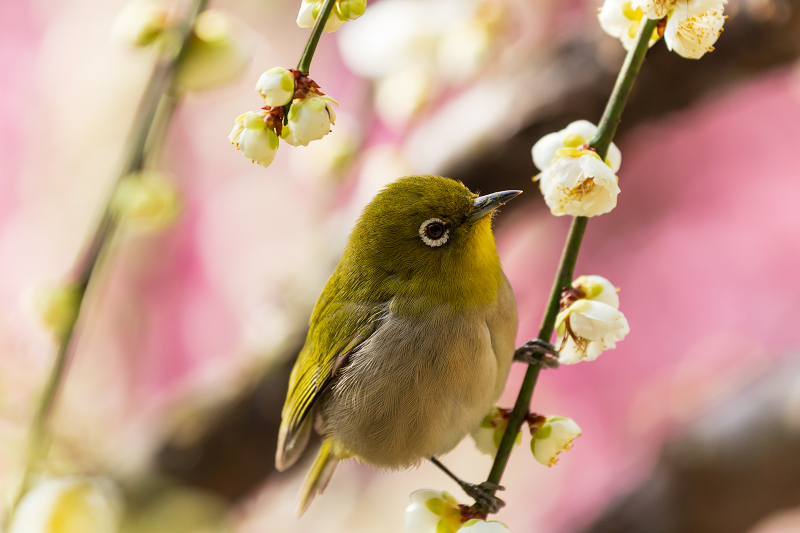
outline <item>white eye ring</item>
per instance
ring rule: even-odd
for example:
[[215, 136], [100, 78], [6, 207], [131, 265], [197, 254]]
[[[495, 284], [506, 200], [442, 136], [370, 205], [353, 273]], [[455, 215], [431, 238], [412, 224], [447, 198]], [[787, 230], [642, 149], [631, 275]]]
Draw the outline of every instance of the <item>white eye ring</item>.
[[[431, 218], [422, 223], [419, 229], [419, 235], [425, 244], [431, 247], [437, 247], [441, 246], [447, 242], [449, 238], [449, 229], [446, 222], [438, 218]], [[428, 225], [432, 223], [437, 223], [437, 222], [446, 228], [442, 236], [437, 239], [433, 239], [427, 235], [426, 230]]]

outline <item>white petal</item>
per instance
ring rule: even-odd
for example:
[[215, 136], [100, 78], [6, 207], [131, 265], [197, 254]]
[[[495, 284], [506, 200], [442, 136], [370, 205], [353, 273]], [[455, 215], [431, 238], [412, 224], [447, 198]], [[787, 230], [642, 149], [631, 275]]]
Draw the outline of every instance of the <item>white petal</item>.
[[606, 157], [606, 161], [614, 173], [618, 172], [620, 168], [621, 164], [621, 153], [618, 147], [613, 143], [609, 147], [608, 152]]
[[498, 521], [490, 521], [476, 520], [468, 522], [465, 526], [458, 530], [458, 533], [510, 533], [510, 530], [502, 523]]
[[478, 427], [470, 433], [477, 449], [482, 453], [491, 457], [493, 457], [497, 454], [498, 448], [495, 442], [495, 428], [491, 427], [487, 428], [483, 427]]
[[579, 120], [571, 123], [562, 132], [563, 135], [579, 135], [584, 138], [584, 143], [589, 143], [596, 134], [598, 130], [598, 127], [590, 122], [585, 120]]
[[535, 143], [532, 149], [532, 155], [535, 166], [543, 171], [555, 163], [557, 158], [556, 151], [565, 147], [562, 142], [562, 132], [555, 132], [544, 136]]
[[660, 19], [667, 15], [677, 0], [632, 0], [631, 3], [633, 9], [640, 8], [648, 18], [655, 19]]
[[607, 304], [615, 309], [619, 309], [619, 298], [617, 290], [611, 282], [602, 276], [594, 275], [584, 275], [576, 279], [573, 283], [574, 288], [580, 286], [587, 292], [587, 299]]
[[308, 28], [313, 26], [315, 21], [313, 13], [314, 3], [303, 0], [301, 4], [300, 8], [296, 22], [300, 28]]
[[441, 518], [429, 510], [426, 504], [429, 500], [436, 499], [440, 499], [445, 500], [444, 492], [427, 489], [414, 491], [410, 496], [411, 502], [407, 507], [405, 513], [405, 528], [407, 533], [435, 533], [439, 522]]
[[598, 302], [587, 300], [580, 300], [572, 305], [577, 308], [570, 314], [569, 321], [572, 331], [581, 338], [593, 341], [602, 339], [612, 331], [615, 321], [622, 315], [619, 311], [608, 305]]
[[623, 14], [623, 6], [626, 0], [606, 0], [600, 10], [598, 16], [599, 23], [604, 31], [613, 37], [619, 38], [623, 35], [627, 35], [630, 26], [632, 21]]
[[[665, 29], [664, 38], [668, 48], [684, 57], [692, 59], [698, 59], [711, 49], [718, 38], [724, 23], [723, 4], [718, 2], [717, 6], [706, 12], [700, 14], [687, 17], [681, 9], [682, 5], [678, 5], [668, 21]], [[687, 4], [687, 11], [692, 7]]]

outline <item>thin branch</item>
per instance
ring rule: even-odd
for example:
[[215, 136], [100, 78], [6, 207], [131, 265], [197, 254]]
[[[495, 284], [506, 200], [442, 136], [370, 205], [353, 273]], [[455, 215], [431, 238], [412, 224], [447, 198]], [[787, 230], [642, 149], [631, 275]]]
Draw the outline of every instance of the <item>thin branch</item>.
[[[597, 135], [590, 144], [604, 160], [611, 144], [634, 81], [644, 60], [650, 39], [658, 21], [647, 19], [640, 27], [635, 48], [628, 53], [600, 123]], [[559, 304], [562, 290], [571, 285], [579, 251], [588, 220], [586, 217], [575, 217], [566, 242], [559, 267], [541, 324], [538, 339], [550, 342], [559, 310]], [[540, 370], [539, 366], [531, 365], [527, 370], [517, 399], [487, 481], [496, 484], [500, 482], [519, 431], [529, 412], [530, 403]]]
[[325, 25], [328, 19], [332, 14], [336, 0], [325, 0], [315, 22], [308, 40], [298, 63], [297, 70], [307, 74], [309, 73], [311, 63], [316, 49]]

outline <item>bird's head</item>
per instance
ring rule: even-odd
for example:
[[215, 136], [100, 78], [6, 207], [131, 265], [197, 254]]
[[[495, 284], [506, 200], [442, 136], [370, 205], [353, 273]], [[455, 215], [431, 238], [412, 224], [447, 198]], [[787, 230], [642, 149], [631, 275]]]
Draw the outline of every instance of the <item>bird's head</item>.
[[489, 292], [495, 294], [502, 276], [491, 228], [491, 217], [496, 208], [518, 195], [522, 191], [505, 191], [479, 197], [458, 181], [436, 176], [424, 175], [400, 178], [381, 190], [365, 208], [351, 235], [344, 259], [363, 282], [374, 287], [377, 280], [387, 290], [396, 294], [438, 296], [450, 301], [468, 298], [470, 303], [485, 300]]

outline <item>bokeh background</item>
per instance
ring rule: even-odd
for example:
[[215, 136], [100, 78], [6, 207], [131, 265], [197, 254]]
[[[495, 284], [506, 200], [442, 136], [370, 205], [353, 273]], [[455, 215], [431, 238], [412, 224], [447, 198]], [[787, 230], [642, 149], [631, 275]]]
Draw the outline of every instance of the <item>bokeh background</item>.
[[[252, 164], [225, 139], [237, 115], [262, 105], [252, 86], [260, 73], [274, 65], [295, 66], [309, 32], [295, 26], [298, 0], [218, 0], [211, 5], [231, 15], [233, 32], [252, 57], [242, 76], [222, 89], [186, 94], [170, 127], [160, 163], [181, 191], [183, 214], [175, 224], [158, 233], [127, 233], [118, 237], [103, 270], [55, 416], [50, 472], [107, 475], [121, 485], [127, 505], [126, 531], [187, 533], [284, 531], [401, 532], [409, 493], [422, 487], [447, 490], [466, 503], [458, 488], [431, 465], [400, 473], [383, 473], [355, 463], [341, 464], [326, 492], [300, 521], [294, 517], [295, 499], [312, 454], [282, 475], [272, 469], [276, 438], [289, 370], [304, 337], [308, 316], [361, 208], [383, 184], [401, 175], [429, 173], [453, 177], [484, 193], [516, 187], [526, 192], [495, 219], [499, 254], [518, 298], [521, 343], [535, 335], [570, 221], [550, 216], [534, 183], [530, 147], [540, 137], [577, 119], [598, 120], [624, 55], [619, 42], [600, 31], [593, 0], [371, 0], [365, 16], [322, 38], [310, 75], [342, 105], [332, 134], [304, 149], [283, 145], [268, 170]], [[628, 339], [596, 361], [543, 372], [533, 398], [532, 410], [572, 417], [584, 434], [553, 469], [537, 464], [523, 444], [513, 455], [503, 483], [508, 506], [498, 516], [517, 532], [729, 532], [774, 533], [800, 531], [800, 66], [800, 3], [796, 0], [729, 0], [725, 30], [714, 51], [699, 61], [682, 59], [658, 42], [647, 57], [616, 139], [623, 153], [618, 208], [590, 223], [576, 272], [603, 275], [620, 287], [621, 307], [632, 326]], [[0, 3], [0, 490], [10, 495], [19, 479], [25, 434], [56, 347], [32, 310], [31, 291], [66, 278], [104, 204], [121, 161], [128, 129], [155, 55], [110, 44], [109, 35], [122, 0], [31, 0]], [[444, 462], [465, 478], [476, 482], [486, 477], [492, 462], [467, 439]], [[513, 404], [525, 368], [515, 364], [502, 403]]]

